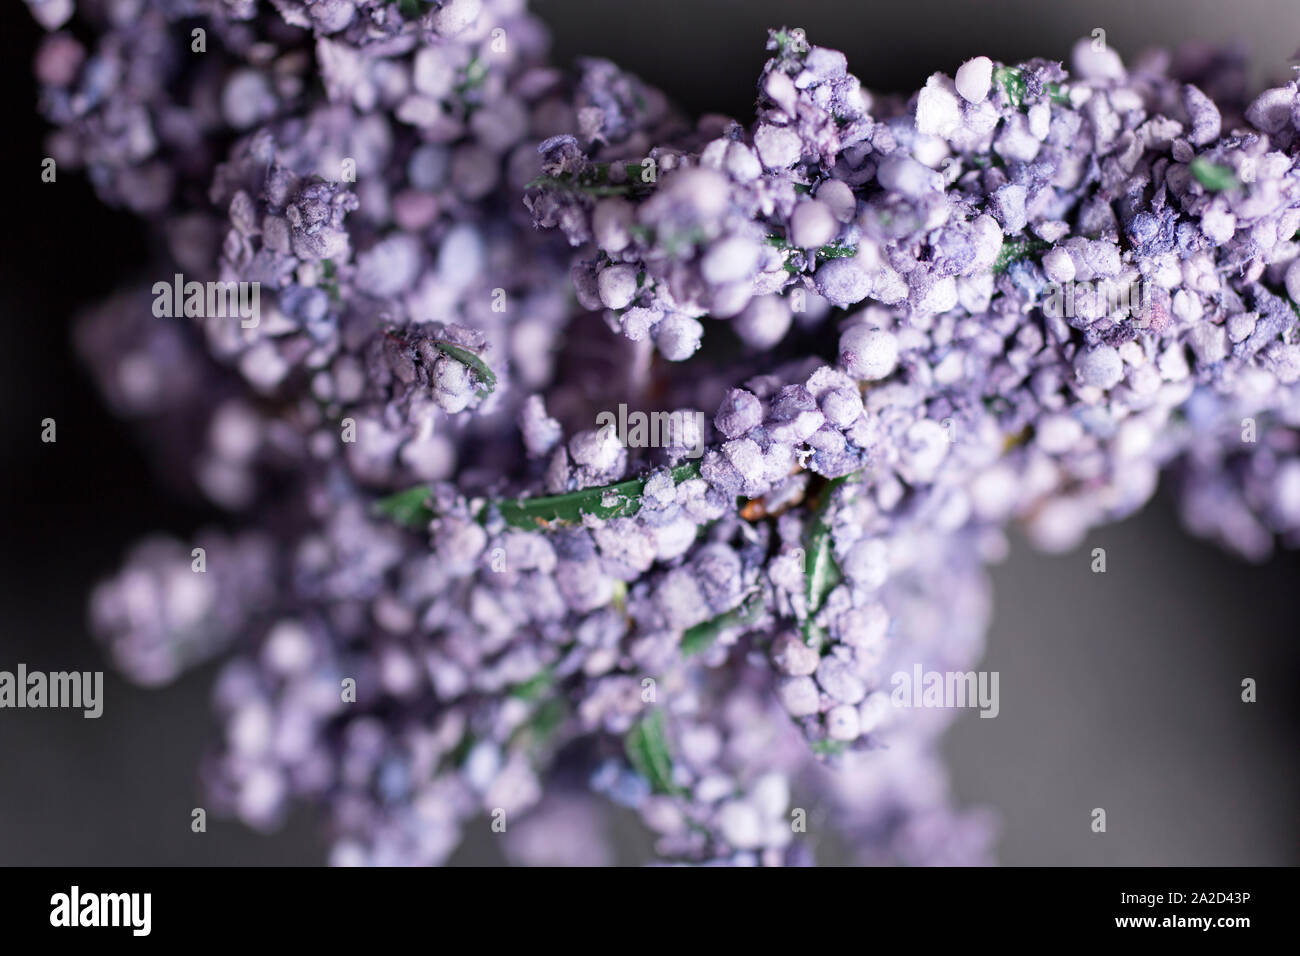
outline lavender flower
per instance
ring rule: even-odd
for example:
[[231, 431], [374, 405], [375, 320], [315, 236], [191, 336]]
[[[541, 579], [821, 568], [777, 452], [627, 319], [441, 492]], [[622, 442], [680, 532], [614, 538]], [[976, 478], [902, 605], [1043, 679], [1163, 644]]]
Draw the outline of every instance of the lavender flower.
[[[259, 284], [271, 307], [256, 328], [207, 314], [145, 322], [130, 292], [82, 322], [81, 344], [111, 405], [158, 435], [164, 465], [271, 536], [202, 537], [204, 572], [181, 542], [143, 544], [93, 600], [94, 624], [127, 674], [151, 684], [230, 647], [216, 695], [223, 741], [203, 767], [214, 803], [255, 827], [274, 827], [295, 799], [329, 809], [336, 864], [440, 864], [477, 817], [506, 820], [511, 853], [524, 861], [604, 862], [603, 847], [573, 856], [527, 827], [574, 829], [573, 782], [641, 814], [664, 860], [744, 865], [808, 863], [797, 800], [821, 799], [865, 863], [986, 863], [993, 823], [952, 807], [935, 744], [952, 712], [894, 708], [887, 687], [896, 669], [967, 671], [980, 654], [990, 601], [984, 571], [1013, 519], [1044, 549], [1071, 548], [1092, 527], [1134, 512], [1169, 471], [1194, 529], [1254, 558], [1300, 534], [1295, 388], [1300, 376], [1300, 99], [1296, 82], [1245, 99], [1239, 63], [1220, 53], [1138, 63], [1077, 45], [1070, 69], [1042, 59], [1011, 67], [977, 56], [905, 99], [869, 93], [839, 54], [790, 29], [772, 32], [753, 119], [684, 121], [658, 92], [604, 60], [581, 61], [573, 77], [547, 65], [544, 29], [513, 0], [449, 0], [425, 7], [340, 0], [176, 4], [153, 0], [126, 24], [102, 2], [78, 10], [97, 47], [52, 31], [36, 59], [54, 156], [84, 167], [103, 198], [147, 216], [170, 241], [160, 274]], [[712, 423], [649, 448], [625, 447], [596, 417], [623, 402]], [[193, 14], [213, 36], [209, 56], [184, 56]], [[69, 4], [30, 3], [47, 30], [61, 31]]]

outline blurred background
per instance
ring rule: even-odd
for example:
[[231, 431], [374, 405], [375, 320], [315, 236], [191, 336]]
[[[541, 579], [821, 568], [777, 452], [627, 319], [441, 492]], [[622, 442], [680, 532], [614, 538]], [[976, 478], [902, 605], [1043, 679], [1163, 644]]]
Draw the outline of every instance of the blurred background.
[[[1284, 554], [1262, 568], [1245, 565], [1182, 533], [1167, 499], [1160, 497], [1142, 515], [1095, 534], [1073, 554], [1045, 558], [1017, 542], [1010, 559], [995, 570], [995, 616], [983, 669], [1000, 671], [1001, 713], [992, 721], [967, 711], [944, 742], [959, 802], [993, 807], [1003, 819], [998, 858], [1009, 865], [1293, 865], [1300, 862], [1299, 653], [1295, 624], [1300, 555]], [[105, 208], [76, 174], [40, 183], [43, 125], [37, 117], [30, 62], [40, 32], [24, 9], [12, 9], [2, 33], [7, 147], [0, 151], [9, 223], [0, 233], [0, 316], [7, 340], [0, 352], [0, 669], [93, 670], [107, 665], [85, 628], [86, 595], [141, 533], [157, 529], [185, 535], [220, 516], [161, 493], [130, 433], [108, 416], [72, 354], [68, 327], [75, 312], [106, 295], [145, 266], [149, 240], [134, 217]], [[811, 0], [697, 0], [685, 5], [607, 0], [538, 0], [534, 6], [553, 28], [558, 62], [586, 55], [609, 57], [662, 88], [689, 112], [723, 112], [748, 120], [768, 26], [804, 26], [812, 42], [845, 50], [852, 70], [872, 89], [906, 91], [980, 53], [1009, 62], [1033, 56], [1067, 59], [1072, 42], [1099, 27], [1126, 59], [1147, 46], [1198, 40], [1243, 43], [1260, 82], [1287, 79], [1300, 38], [1300, 6], [1293, 0], [1092, 0], [912, 1], [896, 4]], [[326, 858], [321, 821], [302, 808], [272, 836], [210, 818], [206, 835], [189, 832], [190, 808], [201, 806], [195, 766], [215, 733], [208, 714], [213, 665], [160, 690], [140, 690], [106, 672], [104, 717], [85, 721], [77, 711], [0, 710], [0, 864], [316, 865]], [[480, 835], [456, 854], [455, 863], [498, 863], [494, 841]], [[617, 818], [621, 861], [639, 860], [647, 841]], [[1258, 681], [1258, 703], [1240, 703], [1240, 682], [1247, 676]], [[1107, 548], [1108, 573], [1090, 573], [1090, 551]], [[1108, 833], [1089, 832], [1093, 807], [1107, 809]], [[58, 443], [40, 442], [40, 420], [57, 419]]]

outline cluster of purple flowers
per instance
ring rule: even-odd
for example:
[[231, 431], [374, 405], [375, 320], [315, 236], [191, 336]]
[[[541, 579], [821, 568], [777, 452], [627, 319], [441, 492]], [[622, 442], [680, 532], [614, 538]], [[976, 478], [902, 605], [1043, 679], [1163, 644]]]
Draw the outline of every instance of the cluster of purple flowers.
[[[866, 862], [987, 862], [993, 829], [985, 814], [953, 809], [935, 744], [952, 710], [904, 711], [892, 705], [888, 675], [900, 670], [968, 671], [980, 655], [990, 598], [983, 566], [1005, 553], [1004, 526], [1015, 520], [1044, 548], [1069, 549], [1091, 528], [1139, 509], [1169, 469], [1196, 530], [1255, 558], [1300, 535], [1300, 448], [1292, 399], [1300, 371], [1300, 98], [1296, 82], [1247, 99], [1241, 63], [1216, 52], [1151, 53], [1127, 68], [1113, 51], [1082, 40], [1071, 60], [1003, 66], [979, 56], [906, 98], [868, 93], [838, 54], [789, 29], [771, 33], [753, 122], [681, 118], [658, 92], [604, 60], [581, 61], [572, 74], [548, 64], [546, 32], [519, 0], [81, 0], [93, 47], [65, 29], [73, 0], [27, 0], [49, 33], [36, 58], [53, 159], [85, 170], [101, 195], [155, 221], [169, 246], [158, 275], [259, 284], [267, 307], [255, 326], [220, 316], [153, 318], [146, 286], [124, 292], [81, 322], [78, 340], [110, 403], [152, 435], [164, 466], [257, 531], [141, 545], [93, 597], [93, 624], [127, 674], [154, 683], [220, 651], [231, 653], [215, 692], [226, 733], [204, 768], [214, 802], [254, 826], [275, 826], [295, 798], [329, 808], [336, 863], [441, 863], [468, 825], [503, 825], [516, 860], [605, 861], [592, 793], [638, 809], [665, 860], [775, 864], [810, 860], [808, 809], [820, 807]], [[705, 435], [677, 434], [658, 448], [628, 448], [594, 419], [619, 404], [705, 415]], [[1043, 309], [1064, 285], [1105, 281], [1152, 290], [1112, 311]]]

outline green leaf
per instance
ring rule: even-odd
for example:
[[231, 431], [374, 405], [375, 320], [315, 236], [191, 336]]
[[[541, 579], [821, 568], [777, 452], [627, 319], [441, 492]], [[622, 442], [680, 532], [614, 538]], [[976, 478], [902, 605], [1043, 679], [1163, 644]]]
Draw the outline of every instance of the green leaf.
[[672, 760], [665, 729], [662, 711], [655, 709], [627, 733], [624, 740], [625, 752], [634, 769], [649, 781], [654, 792], [664, 794], [676, 794], [683, 791], [672, 779]]
[[779, 56], [784, 58], [787, 54], [803, 58], [808, 52], [808, 41], [801, 31], [787, 31], [783, 29], [779, 31], [770, 31], [771, 38], [775, 41]]
[[627, 582], [617, 579], [613, 582], [612, 591], [611, 604], [620, 615], [626, 616]]
[[856, 255], [857, 251], [857, 246], [846, 245], [837, 243], [831, 243], [816, 250], [816, 256], [819, 261], [832, 259], [852, 257]]
[[595, 198], [631, 195], [639, 191], [645, 192], [653, 188], [655, 181], [643, 181], [643, 166], [639, 163], [622, 163], [623, 169], [626, 177], [625, 181], [616, 183], [610, 180], [611, 163], [598, 163], [591, 165], [578, 174], [566, 173], [558, 175], [541, 175], [527, 183], [524, 190], [548, 190], [566, 192], [582, 193]]
[[539, 176], [527, 183], [524, 190], [546, 190], [576, 192], [599, 198], [630, 195], [634, 189], [633, 184], [613, 184], [583, 183], [575, 181], [569, 174], [559, 176]]
[[510, 696], [523, 700], [535, 700], [541, 697], [552, 685], [554, 678], [550, 670], [544, 670], [529, 680], [513, 686], [509, 691]]
[[[459, 81], [454, 88], [456, 93], [462, 97], [466, 94], [481, 86], [488, 73], [488, 66], [486, 62], [476, 55], [465, 66]], [[420, 2], [420, 0], [403, 0], [403, 2]]]
[[[1028, 83], [1021, 68], [1004, 66], [995, 70], [993, 74], [994, 83], [1003, 90], [1012, 106], [1019, 110], [1023, 109], [1028, 92]], [[1050, 100], [1061, 105], [1071, 105], [1067, 89], [1054, 82], [1050, 82], [1045, 85], [1045, 90]]]
[[827, 596], [842, 579], [837, 563], [834, 558], [832, 536], [828, 527], [823, 525], [814, 531], [810, 544], [811, 552], [807, 557], [807, 595], [810, 615], [815, 614], [823, 604]]
[[411, 527], [419, 527], [428, 523], [434, 516], [434, 512], [428, 506], [430, 488], [426, 485], [420, 485], [394, 494], [376, 501], [373, 506], [375, 513], [404, 526]]
[[810, 523], [806, 544], [805, 563], [806, 591], [806, 613], [802, 628], [806, 642], [811, 646], [821, 644], [825, 635], [814, 619], [829, 594], [842, 581], [842, 574], [833, 554], [833, 542], [830, 525], [827, 519], [836, 489], [851, 479], [857, 479], [857, 473], [830, 480], [823, 489], [815, 512]]
[[569, 708], [567, 702], [561, 697], [556, 696], [542, 702], [530, 719], [513, 732], [508, 742], [509, 748], [535, 752], [549, 747], [569, 716]]
[[1189, 165], [1189, 170], [1199, 183], [1210, 192], [1217, 192], [1240, 188], [1241, 184], [1232, 169], [1212, 162], [1202, 157], [1195, 157]]
[[478, 397], [485, 398], [494, 391], [496, 384], [496, 376], [482, 359], [472, 351], [437, 339], [432, 344], [440, 351], [457, 361], [469, 367], [482, 387], [478, 391]]
[[1004, 273], [1013, 263], [1026, 258], [1030, 255], [1043, 251], [1051, 247], [1051, 243], [1034, 237], [1025, 237], [1005, 240], [992, 268], [995, 274]]
[[[497, 509], [506, 523], [512, 527], [531, 530], [556, 524], [579, 524], [585, 514], [604, 519], [629, 516], [638, 513], [647, 478], [640, 477], [623, 482], [547, 497], [515, 499], [497, 502], [489, 506]], [[673, 469], [671, 475], [675, 485], [699, 476], [699, 464], [694, 462]]]
[[319, 286], [326, 291], [330, 299], [336, 303], [341, 299], [338, 283], [336, 266], [331, 259], [323, 259], [322, 264], [322, 279]]
[[838, 755], [844, 753], [846, 749], [846, 742], [835, 740], [826, 739], [816, 741], [811, 744], [811, 750], [820, 755]]
[[[475, 516], [481, 523], [495, 508], [510, 527], [536, 531], [540, 527], [580, 523], [584, 515], [592, 515], [602, 519], [629, 516], [639, 511], [647, 477], [643, 477], [554, 496], [511, 499], [489, 502], [480, 507]], [[421, 485], [392, 494], [375, 502], [373, 506], [376, 513], [407, 527], [420, 528], [434, 518], [435, 514], [428, 504], [430, 490], [427, 485]], [[670, 473], [675, 485], [699, 476], [699, 462], [691, 462], [672, 469]]]
[[[838, 243], [830, 243], [815, 250], [811, 254], [805, 253], [805, 265], [809, 257], [816, 262], [822, 262], [832, 259], [852, 257], [857, 253], [857, 246]], [[768, 243], [787, 255], [782, 267], [791, 275], [798, 274], [801, 270], [800, 266], [794, 262], [791, 253], [804, 251], [793, 246], [785, 237], [769, 233], [765, 238]]]
[[1020, 109], [1024, 101], [1027, 90], [1027, 84], [1020, 69], [1006, 66], [997, 68], [992, 76], [996, 84], [1003, 90], [1011, 104], [1015, 109]]
[[761, 603], [751, 599], [744, 602], [738, 607], [687, 629], [683, 634], [680, 647], [683, 657], [690, 657], [703, 652], [711, 646], [724, 629], [735, 627], [745, 627], [757, 620], [761, 616], [762, 608]]
[[455, 747], [448, 753], [447, 758], [451, 766], [459, 767], [464, 764], [473, 748], [478, 741], [467, 729]]

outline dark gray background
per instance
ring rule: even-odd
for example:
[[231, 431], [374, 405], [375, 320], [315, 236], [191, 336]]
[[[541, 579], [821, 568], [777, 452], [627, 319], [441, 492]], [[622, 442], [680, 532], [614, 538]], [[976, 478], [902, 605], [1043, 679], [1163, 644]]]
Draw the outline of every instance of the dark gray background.
[[[1293, 623], [1300, 559], [1286, 554], [1261, 569], [1241, 564], [1182, 534], [1167, 502], [1159, 500], [1141, 516], [1096, 534], [1075, 554], [1048, 558], [1017, 545], [1009, 562], [996, 569], [996, 614], [984, 668], [1001, 672], [1001, 714], [995, 721], [965, 716], [944, 742], [961, 800], [995, 807], [1002, 815], [1001, 861], [1010, 864], [1295, 864], [1298, 860], [1297, 686], [1300, 664]], [[93, 669], [105, 664], [84, 630], [85, 595], [140, 532], [161, 527], [184, 535], [212, 516], [202, 508], [161, 495], [129, 434], [102, 411], [68, 347], [68, 320], [76, 308], [105, 294], [145, 262], [149, 240], [131, 217], [105, 210], [77, 177], [39, 184], [40, 136], [28, 66], [38, 32], [21, 10], [12, 10], [3, 39], [7, 146], [0, 157], [11, 186], [0, 243], [0, 308], [7, 346], [0, 350], [0, 522], [0, 668]], [[853, 70], [872, 88], [906, 90], [974, 55], [1066, 58], [1073, 40], [1100, 26], [1120, 52], [1193, 39], [1246, 40], [1261, 77], [1287, 77], [1288, 58], [1300, 40], [1300, 10], [1292, 0], [1020, 2], [845, 3], [828, 0], [694, 0], [688, 3], [544, 0], [537, 8], [556, 30], [556, 54], [609, 56], [667, 90], [683, 107], [749, 116], [767, 26], [805, 26], [811, 41], [846, 50]], [[316, 864], [326, 848], [316, 814], [302, 809], [276, 835], [260, 836], [232, 823], [210, 820], [207, 835], [189, 833], [189, 809], [199, 804], [194, 767], [215, 733], [207, 709], [212, 667], [161, 690], [140, 691], [107, 674], [105, 717], [93, 722], [70, 712], [0, 710], [0, 864]], [[493, 841], [479, 837], [456, 857], [456, 862], [494, 862]], [[1247, 675], [1259, 680], [1259, 703], [1240, 704], [1239, 683]], [[1108, 549], [1108, 574], [1091, 574], [1088, 554], [1095, 545]], [[59, 443], [39, 443], [39, 420], [57, 418]], [[1109, 833], [1091, 834], [1089, 812], [1107, 808]], [[644, 838], [628, 832], [624, 845], [644, 848]]]

